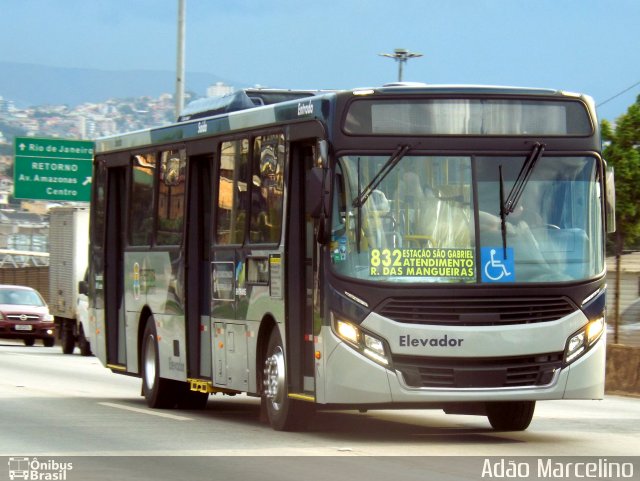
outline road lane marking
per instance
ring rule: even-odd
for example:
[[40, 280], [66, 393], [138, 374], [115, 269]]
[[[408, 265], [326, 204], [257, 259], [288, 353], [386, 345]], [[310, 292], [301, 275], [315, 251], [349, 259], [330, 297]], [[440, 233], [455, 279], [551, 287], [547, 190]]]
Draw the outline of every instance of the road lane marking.
[[97, 404], [105, 406], [129, 411], [143, 414], [157, 416], [175, 420], [180, 421], [192, 421], [192, 418], [171, 414], [163, 412], [123, 405], [114, 403], [106, 402], [101, 402]]

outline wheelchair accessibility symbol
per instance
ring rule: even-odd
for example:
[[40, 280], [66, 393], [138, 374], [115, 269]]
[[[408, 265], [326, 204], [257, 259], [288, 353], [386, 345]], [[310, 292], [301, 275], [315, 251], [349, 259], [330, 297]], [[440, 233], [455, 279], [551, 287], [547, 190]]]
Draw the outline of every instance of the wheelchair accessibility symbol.
[[513, 248], [506, 248], [506, 258], [505, 258], [503, 249], [499, 247], [483, 247], [481, 250], [482, 282], [515, 282], [514, 256]]

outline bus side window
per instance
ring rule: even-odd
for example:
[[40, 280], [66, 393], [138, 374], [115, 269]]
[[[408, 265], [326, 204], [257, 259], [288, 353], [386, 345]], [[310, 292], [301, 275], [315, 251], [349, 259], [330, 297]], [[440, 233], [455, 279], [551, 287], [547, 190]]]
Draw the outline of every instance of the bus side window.
[[136, 155], [133, 157], [132, 168], [131, 202], [129, 220], [129, 239], [132, 245], [150, 245], [153, 232], [154, 184], [156, 165], [155, 153], [147, 153], [149, 154]]
[[243, 244], [244, 234], [248, 207], [247, 202], [248, 189], [247, 180], [249, 144], [248, 138], [234, 141], [225, 142], [221, 143], [221, 153], [220, 158], [216, 224], [216, 243], [221, 244]]
[[158, 192], [158, 222], [156, 238], [157, 243], [161, 245], [177, 245], [181, 243], [182, 232], [184, 219], [185, 195], [186, 154], [184, 149], [164, 151], [161, 154], [160, 167], [160, 178]]
[[285, 142], [282, 134], [255, 137], [253, 154], [251, 190], [251, 219], [249, 233], [251, 243], [278, 243], [280, 239], [282, 219], [284, 179]]

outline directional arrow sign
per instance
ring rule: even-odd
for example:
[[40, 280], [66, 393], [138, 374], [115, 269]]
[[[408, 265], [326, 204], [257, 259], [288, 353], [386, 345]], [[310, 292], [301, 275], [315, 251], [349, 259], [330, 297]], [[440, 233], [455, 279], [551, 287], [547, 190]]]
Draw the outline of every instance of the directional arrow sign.
[[15, 137], [14, 178], [14, 194], [15, 198], [41, 200], [89, 202], [90, 198], [92, 171], [92, 163], [94, 148], [93, 142], [56, 139], [24, 137]]

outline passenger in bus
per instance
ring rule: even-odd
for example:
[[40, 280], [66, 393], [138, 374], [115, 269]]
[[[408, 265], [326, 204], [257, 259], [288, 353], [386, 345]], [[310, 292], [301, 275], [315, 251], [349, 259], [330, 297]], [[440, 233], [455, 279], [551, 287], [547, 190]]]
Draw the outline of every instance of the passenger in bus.
[[394, 207], [393, 211], [399, 222], [399, 230], [403, 238], [403, 244], [410, 246], [424, 246], [424, 244], [430, 244], [431, 234], [431, 228], [430, 223], [425, 224], [423, 220], [419, 220], [423, 217], [422, 213], [430, 211], [435, 205], [436, 196], [432, 188], [427, 183], [421, 182], [420, 177], [415, 173], [410, 171], [406, 171], [398, 177], [397, 187], [394, 195], [393, 195]]
[[387, 234], [392, 235], [395, 224], [391, 216], [391, 210], [390, 203], [385, 193], [379, 189], [374, 189], [371, 193], [367, 201], [364, 205], [363, 213], [365, 222], [363, 224], [364, 233], [369, 247], [381, 248], [390, 247], [394, 246], [387, 243]]
[[372, 210], [378, 213], [385, 214], [390, 211], [390, 204], [384, 192], [378, 189], [372, 191], [370, 196], [370, 200], [372, 203]]
[[396, 194], [392, 197], [399, 200], [407, 206], [410, 206], [417, 202], [437, 197], [431, 186], [427, 182], [422, 182], [417, 174], [413, 172], [407, 171], [400, 176], [396, 192]]
[[[518, 253], [518, 260], [533, 263], [538, 266], [546, 265], [541, 246], [547, 245], [547, 231], [539, 215], [519, 203], [511, 214], [505, 215], [506, 243]], [[480, 210], [478, 214], [479, 218], [481, 241], [483, 246], [502, 246], [502, 221], [499, 215]], [[542, 230], [536, 227], [543, 227]]]
[[[398, 200], [400, 204], [400, 210], [404, 223], [403, 228], [405, 245], [413, 247], [470, 247], [472, 238], [470, 220], [471, 211], [469, 202], [465, 201], [464, 189], [460, 186], [441, 186], [437, 193], [431, 185], [421, 180], [419, 176], [412, 172], [405, 172], [401, 177], [398, 188]], [[448, 187], [453, 187], [453, 192], [449, 192]]]
[[473, 226], [471, 220], [471, 210], [470, 205], [455, 198], [440, 197], [432, 201], [428, 201], [424, 202], [424, 206], [421, 210], [421, 216], [419, 222], [419, 227], [426, 227], [426, 230], [431, 238], [431, 247], [452, 248], [468, 248], [473, 246]]

